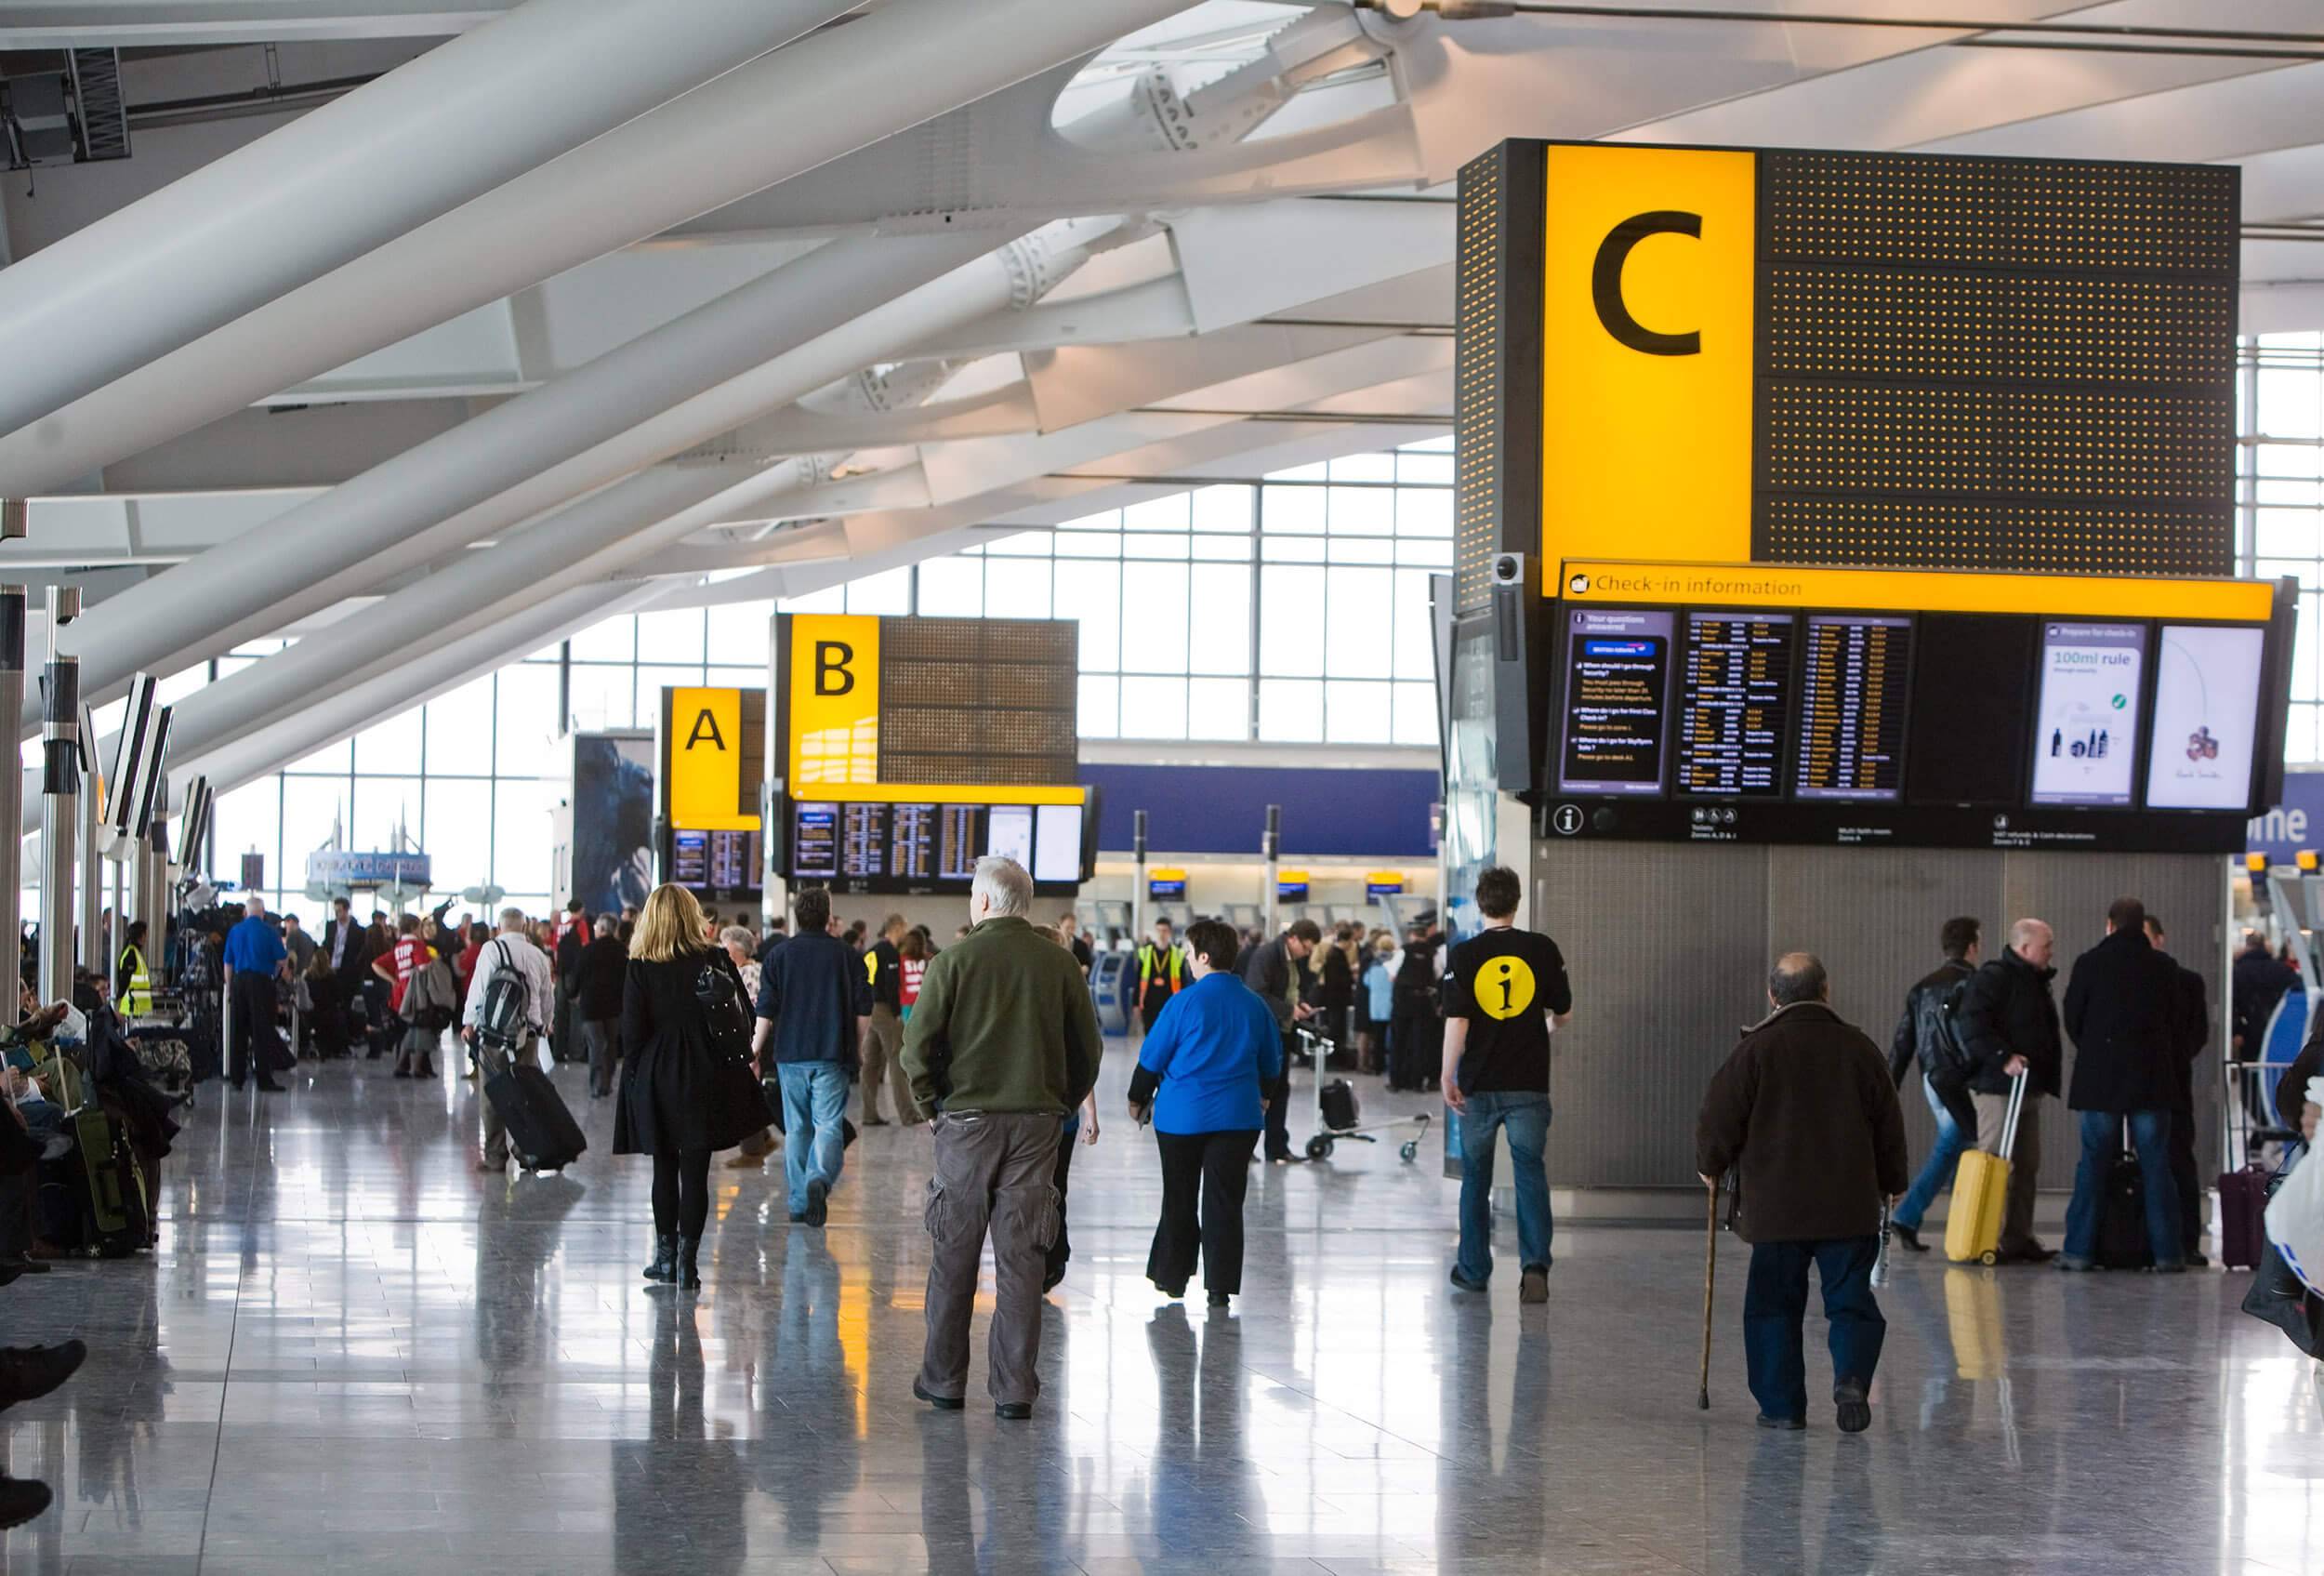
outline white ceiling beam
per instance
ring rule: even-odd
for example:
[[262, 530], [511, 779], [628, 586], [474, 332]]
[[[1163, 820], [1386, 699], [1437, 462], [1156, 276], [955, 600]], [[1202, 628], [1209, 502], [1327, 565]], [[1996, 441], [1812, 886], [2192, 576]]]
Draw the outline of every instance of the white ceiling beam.
[[489, 22], [512, 7], [513, 0], [51, 0], [47, 3], [0, 4], [0, 50], [114, 47], [200, 46], [389, 37], [437, 37], [463, 33]]

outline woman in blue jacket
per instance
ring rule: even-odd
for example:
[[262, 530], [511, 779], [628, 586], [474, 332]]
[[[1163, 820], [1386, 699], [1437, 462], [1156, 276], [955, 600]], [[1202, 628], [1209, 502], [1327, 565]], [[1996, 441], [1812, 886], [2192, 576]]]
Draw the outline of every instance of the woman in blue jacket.
[[1205, 920], [1190, 927], [1186, 938], [1192, 986], [1173, 995], [1142, 1041], [1129, 1093], [1132, 1110], [1156, 1131], [1163, 1174], [1162, 1212], [1150, 1253], [1147, 1276], [1167, 1296], [1182, 1298], [1199, 1255], [1209, 1305], [1221, 1307], [1240, 1290], [1243, 1252], [1242, 1212], [1249, 1165], [1266, 1113], [1262, 1093], [1281, 1073], [1281, 1035], [1267, 1005], [1234, 973], [1241, 940], [1231, 924]]

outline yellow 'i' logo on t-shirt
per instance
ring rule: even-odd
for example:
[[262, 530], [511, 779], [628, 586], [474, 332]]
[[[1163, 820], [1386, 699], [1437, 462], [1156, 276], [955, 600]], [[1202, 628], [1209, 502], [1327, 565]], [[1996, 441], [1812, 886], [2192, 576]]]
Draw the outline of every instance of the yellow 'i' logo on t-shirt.
[[1479, 1006], [1487, 1016], [1502, 1020], [1513, 1018], [1533, 1004], [1537, 984], [1529, 966], [1520, 958], [1510, 954], [1490, 959], [1482, 966], [1473, 992]]

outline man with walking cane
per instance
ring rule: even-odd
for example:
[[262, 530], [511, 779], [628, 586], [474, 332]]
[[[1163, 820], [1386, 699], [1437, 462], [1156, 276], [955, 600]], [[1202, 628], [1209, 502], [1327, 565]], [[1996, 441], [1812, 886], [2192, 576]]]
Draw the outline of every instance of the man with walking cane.
[[1731, 1169], [1736, 1176], [1737, 1233], [1753, 1247], [1745, 1296], [1744, 1331], [1748, 1376], [1763, 1428], [1803, 1429], [1807, 1401], [1802, 1328], [1811, 1263], [1821, 1279], [1833, 1367], [1837, 1424], [1844, 1432], [1861, 1432], [1870, 1424], [1868, 1394], [1886, 1329], [1870, 1284], [1879, 1253], [1882, 1199], [1895, 1204], [1909, 1178], [1902, 1112], [1878, 1047], [1831, 1011], [1827, 973], [1814, 955], [1794, 952], [1779, 959], [1769, 979], [1770, 1015], [1750, 1028], [1710, 1084], [1697, 1121], [1697, 1173], [1713, 1193]]

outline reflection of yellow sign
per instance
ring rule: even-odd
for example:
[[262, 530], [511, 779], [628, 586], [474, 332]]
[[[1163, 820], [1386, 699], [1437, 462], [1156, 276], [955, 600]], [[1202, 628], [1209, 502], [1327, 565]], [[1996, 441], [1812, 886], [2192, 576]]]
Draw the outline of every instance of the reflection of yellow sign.
[[1528, 964], [1514, 955], [1500, 955], [1486, 960], [1472, 984], [1472, 994], [1479, 1008], [1490, 1017], [1502, 1021], [1516, 1017], [1534, 1003], [1537, 985]]
[[1674, 603], [1847, 610], [1960, 612], [2044, 616], [2190, 618], [2265, 624], [2271, 617], [2277, 586], [2272, 581], [2140, 577], [1936, 570], [1838, 569], [1720, 563], [1677, 563], [1568, 558], [1555, 589], [1570, 603], [1610, 605]]
[[868, 616], [799, 615], [791, 618], [788, 696], [788, 788], [795, 796], [809, 797], [818, 785], [878, 782], [879, 620]]
[[1748, 152], [1555, 144], [1547, 150], [1547, 216], [1544, 250], [1541, 554], [1546, 576], [1563, 556], [1625, 549], [1672, 558], [1748, 558], [1750, 547], [1756, 156]]
[[742, 810], [745, 764], [742, 734], [742, 691], [733, 688], [676, 687], [670, 691], [669, 730], [667, 741], [669, 821], [674, 828], [691, 830], [756, 829], [759, 814]]

